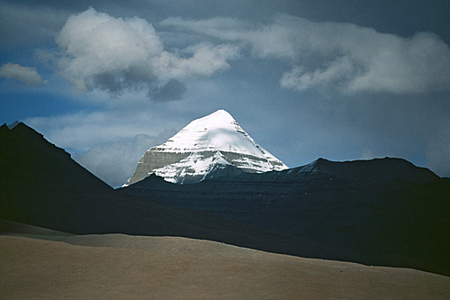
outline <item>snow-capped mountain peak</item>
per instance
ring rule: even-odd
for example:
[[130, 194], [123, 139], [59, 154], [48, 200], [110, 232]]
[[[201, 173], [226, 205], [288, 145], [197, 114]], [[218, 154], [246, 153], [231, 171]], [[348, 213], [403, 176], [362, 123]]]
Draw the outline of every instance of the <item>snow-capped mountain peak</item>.
[[223, 110], [219, 110], [202, 118], [195, 120], [190, 123], [165, 143], [158, 147], [168, 151], [193, 151], [212, 150], [225, 151], [245, 154], [259, 156], [265, 152], [239, 125], [227, 111]]
[[288, 167], [264, 149], [249, 136], [240, 126], [229, 113], [224, 110], [219, 110], [211, 114], [193, 121], [163, 144], [149, 149], [141, 159], [133, 176], [127, 181], [126, 186], [141, 180], [153, 173], [164, 178], [168, 181], [176, 183], [197, 182], [203, 180], [214, 170], [223, 169], [227, 166], [233, 166], [245, 172], [262, 172], [285, 169]]

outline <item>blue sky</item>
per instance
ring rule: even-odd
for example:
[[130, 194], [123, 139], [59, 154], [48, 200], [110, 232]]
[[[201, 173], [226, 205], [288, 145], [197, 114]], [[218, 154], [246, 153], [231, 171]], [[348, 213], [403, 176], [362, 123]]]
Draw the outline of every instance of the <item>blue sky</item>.
[[427, 167], [441, 176], [450, 176], [450, 29], [447, 18], [450, 10], [449, 1], [180, 1], [172, 0], [146, 1], [142, 0], [120, 1], [20, 1], [0, 1], [0, 122], [9, 124], [19, 119], [39, 131], [51, 142], [68, 150], [74, 159], [114, 187], [121, 185], [131, 176], [140, 158], [148, 148], [162, 143], [192, 120], [221, 109], [226, 109], [255, 140], [290, 167], [306, 164], [319, 157], [340, 161], [390, 156], [404, 158], [419, 166]]

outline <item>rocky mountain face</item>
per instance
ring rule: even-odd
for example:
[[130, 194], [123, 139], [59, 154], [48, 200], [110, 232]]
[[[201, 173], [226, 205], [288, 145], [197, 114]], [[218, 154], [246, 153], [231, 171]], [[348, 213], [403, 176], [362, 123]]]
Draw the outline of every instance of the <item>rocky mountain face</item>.
[[135, 172], [125, 185], [126, 186], [137, 182], [152, 174], [157, 175], [172, 183], [195, 183], [214, 176], [236, 174], [241, 172], [256, 173], [284, 170], [288, 167], [259, 145], [245, 132], [229, 113], [223, 110], [219, 110], [209, 115], [193, 121], [162, 145], [151, 148], [144, 155], [139, 162]]

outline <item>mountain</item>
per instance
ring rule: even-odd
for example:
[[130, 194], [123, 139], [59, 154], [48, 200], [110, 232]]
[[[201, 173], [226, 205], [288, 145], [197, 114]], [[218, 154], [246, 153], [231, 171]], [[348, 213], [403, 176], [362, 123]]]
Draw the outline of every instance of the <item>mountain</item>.
[[[23, 123], [19, 123], [10, 129], [6, 124], [0, 127], [0, 221], [0, 233], [16, 228], [26, 228], [16, 222], [74, 234], [92, 234], [121, 233], [133, 235], [160, 236], [175, 236], [214, 241], [250, 248], [305, 257], [332, 257], [339, 260], [352, 260], [356, 255], [314, 243], [299, 237], [254, 227], [218, 216], [193, 210], [176, 208], [159, 203], [150, 197], [143, 198], [118, 192], [96, 177], [73, 160], [66, 151], [48, 142], [42, 135]], [[161, 182], [168, 183], [161, 178]]]
[[257, 173], [242, 172], [235, 175], [216, 177], [193, 184], [173, 184], [154, 174], [128, 187], [115, 190], [73, 161], [68, 153], [45, 140], [43, 136], [24, 124], [20, 123], [11, 129], [4, 125], [0, 127], [0, 219], [76, 234], [105, 233], [118, 233], [153, 236], [177, 236], [216, 241], [238, 246], [297, 256], [349, 261], [371, 265], [400, 266], [450, 275], [450, 178], [440, 178], [427, 169], [417, 167], [404, 159], [386, 158], [367, 161], [333, 162], [323, 159], [319, 159], [305, 166], [286, 170]]
[[151, 195], [161, 203], [175, 207], [194, 209], [214, 214], [264, 229], [300, 237], [312, 242], [351, 253], [357, 253], [360, 258], [353, 260], [365, 264], [410, 267], [450, 275], [450, 206], [450, 178], [440, 178], [428, 169], [417, 167], [405, 160], [396, 158], [341, 162], [334, 162], [323, 159], [319, 159], [307, 165], [293, 169], [255, 174], [243, 173], [238, 175], [208, 179], [194, 185], [177, 185], [169, 183], [154, 175], [120, 190], [121, 192], [145, 197]]
[[162, 145], [151, 148], [145, 153], [139, 162], [135, 172], [124, 186], [128, 186], [145, 178], [151, 174], [155, 174], [170, 182], [177, 183], [194, 183], [217, 176], [223, 175], [238, 174], [242, 172], [256, 173], [285, 170], [287, 166], [264, 149], [245, 132], [229, 113], [224, 110], [219, 110], [211, 114], [193, 121]]

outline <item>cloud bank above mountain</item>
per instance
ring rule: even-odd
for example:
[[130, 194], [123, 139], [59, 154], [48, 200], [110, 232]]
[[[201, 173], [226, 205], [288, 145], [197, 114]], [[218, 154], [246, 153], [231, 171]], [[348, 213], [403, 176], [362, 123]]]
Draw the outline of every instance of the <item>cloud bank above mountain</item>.
[[[64, 78], [71, 82], [74, 89], [81, 91], [91, 91], [96, 88], [114, 93], [119, 93], [125, 90], [147, 88], [151, 92], [157, 89], [156, 98], [160, 100], [178, 99], [185, 89], [180, 81], [187, 78], [202, 76], [208, 76], [216, 72], [230, 67], [227, 61], [236, 58], [238, 54], [238, 48], [227, 44], [215, 45], [204, 43], [194, 45], [176, 52], [170, 52], [164, 49], [164, 44], [152, 24], [141, 18], [115, 18], [105, 13], [97, 12], [93, 7], [84, 12], [69, 17], [56, 38], [60, 51], [54, 55], [54, 59]], [[169, 87], [177, 86], [177, 92], [173, 93], [166, 92], [168, 83]]]
[[220, 39], [228, 42], [233, 41], [249, 48], [252, 55], [262, 59], [275, 59], [285, 61], [291, 66], [291, 70], [285, 71], [280, 81], [280, 86], [300, 91], [311, 89], [331, 89], [346, 93], [369, 92], [390, 92], [399, 94], [446, 90], [450, 89], [450, 48], [434, 33], [420, 32], [409, 38], [404, 38], [393, 34], [381, 33], [373, 29], [346, 23], [326, 22], [315, 22], [302, 18], [285, 14], [277, 14], [269, 24], [256, 24], [229, 18], [217, 18], [197, 21], [174, 18], [165, 19], [161, 24], [167, 26], [174, 26]]
[[[219, 109], [226, 109], [258, 143], [291, 167], [306, 164], [319, 157], [340, 160], [393, 156], [405, 158], [420, 166], [427, 166], [442, 176], [450, 176], [450, 142], [447, 138], [450, 126], [450, 31], [445, 10], [450, 4], [416, 1], [414, 7], [407, 1], [390, 2], [382, 1], [289, 1], [178, 1], [121, 1], [83, 0], [75, 2], [19, 0], [14, 1], [2, 0], [0, 4], [0, 98], [0, 119], [9, 124], [19, 119], [42, 132], [50, 141], [69, 150], [84, 166], [114, 183], [131, 176], [122, 166], [137, 164], [129, 157], [141, 157], [139, 140], [150, 148], [161, 142], [156, 137], [169, 138], [168, 132], [177, 132], [189, 122]], [[115, 157], [118, 171], [112, 172], [109, 157]], [[126, 147], [135, 154], [127, 156]], [[139, 139], [140, 134], [150, 138]]]

